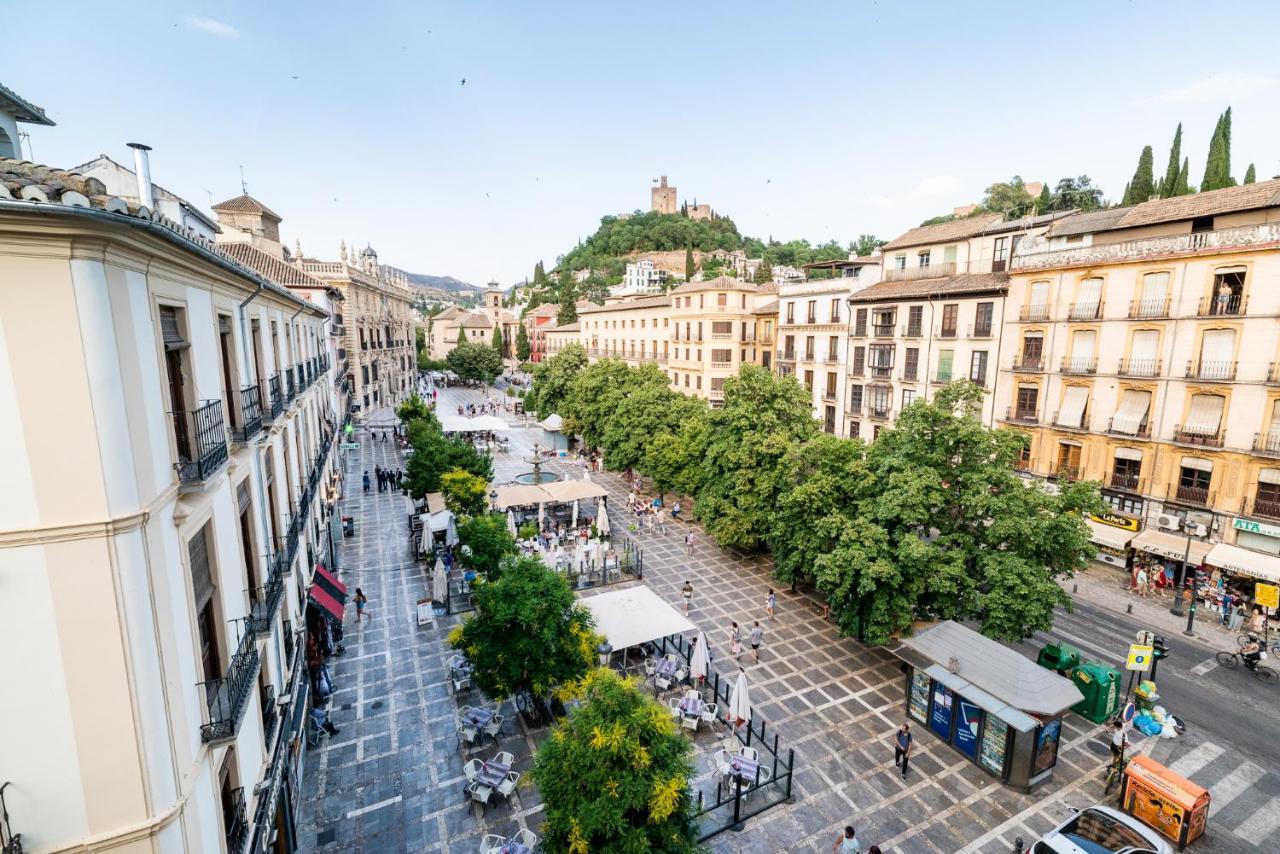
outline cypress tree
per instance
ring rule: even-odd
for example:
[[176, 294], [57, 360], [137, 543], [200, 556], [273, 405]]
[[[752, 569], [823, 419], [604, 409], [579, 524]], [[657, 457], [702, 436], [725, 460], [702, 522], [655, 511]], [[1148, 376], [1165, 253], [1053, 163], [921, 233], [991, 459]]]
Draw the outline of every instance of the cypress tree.
[[1182, 157], [1181, 152], [1181, 144], [1182, 128], [1180, 122], [1177, 127], [1171, 148], [1165, 174], [1160, 185], [1160, 198], [1169, 198], [1179, 194], [1177, 191]]
[[1172, 195], [1176, 196], [1190, 194], [1194, 190], [1190, 187], [1189, 180], [1189, 157], [1184, 157], [1183, 162], [1178, 178], [1177, 186], [1175, 191]]
[[492, 347], [500, 354], [505, 355], [505, 345], [504, 338], [500, 325], [496, 325], [493, 334], [491, 342]]
[[1153, 149], [1148, 145], [1143, 148], [1134, 176], [1126, 189], [1126, 193], [1121, 205], [1128, 205], [1139, 204], [1150, 199], [1154, 192], [1153, 161]]
[[1252, 162], [1248, 167], [1244, 177], [1243, 184], [1252, 184], [1256, 182], [1256, 171], [1255, 166]]
[[1046, 183], [1042, 188], [1037, 203], [1037, 212], [1043, 214], [1050, 210], [1052, 202], [1052, 196]]
[[1121, 206], [1127, 206], [1130, 202], [1130, 185], [1126, 183], [1122, 196], [1121, 202]]
[[691, 245], [686, 248], [685, 271], [686, 280], [691, 280], [695, 272], [695, 265]]
[[467, 344], [466, 338], [466, 334], [465, 329], [459, 325], [458, 336], [456, 343], [459, 346]]
[[1228, 187], [1234, 184], [1230, 171], [1230, 107], [1220, 116], [1211, 140], [1201, 190], [1205, 191]]

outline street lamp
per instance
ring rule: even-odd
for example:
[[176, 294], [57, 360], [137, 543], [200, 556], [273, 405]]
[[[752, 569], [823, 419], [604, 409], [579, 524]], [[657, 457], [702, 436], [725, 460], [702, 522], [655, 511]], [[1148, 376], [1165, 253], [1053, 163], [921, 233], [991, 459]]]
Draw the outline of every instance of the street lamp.
[[[1194, 597], [1194, 572], [1188, 572], [1188, 565], [1190, 548], [1192, 540], [1188, 535], [1182, 566], [1181, 576], [1184, 588], [1192, 590]], [[1176, 587], [1175, 586], [1173, 607], [1170, 610], [1172, 615], [1179, 616], [1183, 616], [1183, 601]]]
[[608, 667], [613, 648], [609, 642], [606, 640], [597, 646], [597, 651], [599, 658], [599, 665], [602, 667]]
[[492, 489], [489, 494], [491, 505], [491, 510], [496, 512], [497, 508], [497, 504], [498, 494], [495, 489]]

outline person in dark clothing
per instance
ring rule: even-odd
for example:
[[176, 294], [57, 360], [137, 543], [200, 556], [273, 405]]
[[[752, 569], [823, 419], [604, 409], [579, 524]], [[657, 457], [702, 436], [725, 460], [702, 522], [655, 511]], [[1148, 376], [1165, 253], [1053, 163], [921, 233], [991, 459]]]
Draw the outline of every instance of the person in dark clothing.
[[363, 475], [363, 490], [365, 494], [369, 493], [371, 484], [370, 479], [369, 472], [366, 470]]
[[896, 766], [900, 765], [903, 778], [906, 778], [913, 738], [910, 732], [909, 723], [904, 722], [895, 735], [894, 761]]

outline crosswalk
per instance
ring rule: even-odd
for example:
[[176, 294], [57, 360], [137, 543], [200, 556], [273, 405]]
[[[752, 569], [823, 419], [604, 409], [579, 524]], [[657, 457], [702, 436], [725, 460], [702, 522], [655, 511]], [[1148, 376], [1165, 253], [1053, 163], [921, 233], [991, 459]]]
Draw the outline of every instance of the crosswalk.
[[1274, 836], [1280, 829], [1280, 797], [1271, 793], [1280, 792], [1280, 769], [1266, 769], [1235, 749], [1210, 741], [1187, 745], [1180, 739], [1158, 741], [1151, 751], [1152, 758], [1210, 791], [1211, 803], [1206, 839], [1216, 841], [1214, 848], [1225, 851], [1280, 851], [1280, 842]]

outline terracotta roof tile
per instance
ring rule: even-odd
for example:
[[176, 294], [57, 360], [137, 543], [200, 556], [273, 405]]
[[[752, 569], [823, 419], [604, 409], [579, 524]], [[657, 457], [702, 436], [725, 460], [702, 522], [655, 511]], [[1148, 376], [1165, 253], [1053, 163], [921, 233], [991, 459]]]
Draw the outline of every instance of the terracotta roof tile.
[[946, 277], [877, 283], [855, 293], [849, 298], [849, 302], [886, 302], [904, 299], [915, 299], [1002, 291], [1007, 288], [1008, 278], [1007, 273], [984, 273], [980, 274], [963, 274]]
[[1078, 213], [1055, 222], [1045, 233], [1046, 238], [1073, 236], [1107, 230], [1115, 227], [1115, 223], [1124, 217], [1131, 211], [1132, 207], [1110, 208]]
[[578, 308], [578, 314], [591, 313], [598, 313], [608, 311], [624, 311], [669, 306], [671, 301], [666, 295], [614, 301], [601, 305], [592, 303]]
[[296, 267], [247, 243], [217, 243], [218, 250], [224, 255], [256, 271], [264, 277], [280, 285], [321, 288], [328, 288], [327, 284]]
[[1123, 219], [1116, 224], [1114, 228], [1126, 228], [1262, 208], [1280, 206], [1280, 180], [1270, 180], [1257, 183], [1197, 193], [1166, 199], [1152, 200], [1132, 207]]
[[928, 244], [946, 242], [975, 236], [987, 228], [1003, 222], [1003, 216], [999, 214], [989, 214], [958, 219], [933, 225], [916, 227], [903, 234], [881, 247], [882, 251]]
[[734, 290], [752, 292], [759, 292], [759, 287], [749, 282], [727, 276], [722, 275], [710, 280], [687, 282], [673, 289], [672, 293], [690, 293], [709, 290]]
[[216, 212], [224, 211], [238, 213], [264, 214], [278, 220], [282, 219], [279, 215], [248, 194], [243, 194], [236, 197], [212, 206], [212, 210]]

